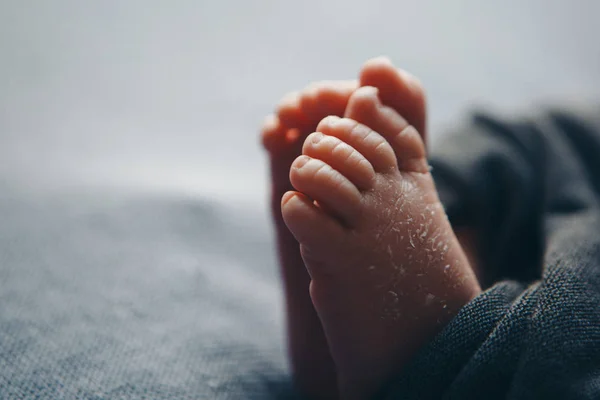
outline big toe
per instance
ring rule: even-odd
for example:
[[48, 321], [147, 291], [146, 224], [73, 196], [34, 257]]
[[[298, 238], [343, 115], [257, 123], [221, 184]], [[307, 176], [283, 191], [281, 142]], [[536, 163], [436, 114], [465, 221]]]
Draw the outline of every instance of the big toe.
[[426, 136], [426, 98], [424, 90], [419, 80], [407, 72], [403, 70], [396, 68], [388, 58], [384, 57], [377, 57], [367, 61], [361, 69], [359, 82], [360, 86], [372, 86], [378, 88], [380, 98], [383, 103], [393, 108], [418, 130], [425, 142]]

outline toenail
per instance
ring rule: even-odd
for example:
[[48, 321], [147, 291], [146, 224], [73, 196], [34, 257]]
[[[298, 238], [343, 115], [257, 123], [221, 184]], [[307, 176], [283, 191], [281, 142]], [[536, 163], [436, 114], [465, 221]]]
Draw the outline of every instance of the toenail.
[[350, 118], [339, 118], [330, 126], [335, 127], [339, 129], [351, 129], [355, 128], [358, 124], [356, 121]]
[[349, 118], [337, 118], [329, 120], [331, 128], [332, 127], [336, 127], [340, 125], [344, 125], [348, 119]]
[[323, 133], [319, 132], [316, 132], [311, 135], [311, 141], [310, 139], [311, 144], [317, 144], [322, 140], [324, 136]]
[[370, 100], [368, 101], [378, 100], [378, 95], [379, 91], [378, 88], [371, 86], [363, 86], [355, 91], [355, 96], [364, 100]]
[[337, 120], [341, 119], [337, 116], [331, 115], [323, 118], [319, 123], [316, 130], [320, 130], [323, 126], [327, 126], [331, 127], [335, 126]]
[[383, 64], [389, 65], [393, 65], [393, 63], [391, 59], [387, 56], [380, 56], [376, 58], [376, 59]]
[[326, 117], [321, 121], [325, 123], [333, 124], [340, 119], [340, 117], [333, 115], [331, 115]]
[[289, 192], [285, 194], [284, 194], [282, 198], [281, 205], [282, 207], [294, 200], [298, 201], [297, 197], [298, 197], [296, 194]]
[[276, 116], [273, 114], [269, 114], [263, 119], [262, 128], [264, 130], [268, 129], [272, 129], [276, 126], [278, 121]]
[[417, 78], [413, 75], [407, 71], [403, 69], [397, 69], [398, 73], [402, 79], [410, 83], [417, 82]]
[[296, 159], [293, 164], [293, 168], [298, 169], [302, 168], [305, 165], [310, 161], [310, 157], [303, 155], [302, 155], [297, 158]]
[[380, 56], [372, 58], [366, 62], [367, 65], [379, 64], [380, 65], [393, 66], [393, 63], [389, 57], [385, 56]]
[[363, 94], [372, 96], [373, 95], [377, 95], [379, 89], [373, 86], [364, 86], [356, 90], [359, 91]]

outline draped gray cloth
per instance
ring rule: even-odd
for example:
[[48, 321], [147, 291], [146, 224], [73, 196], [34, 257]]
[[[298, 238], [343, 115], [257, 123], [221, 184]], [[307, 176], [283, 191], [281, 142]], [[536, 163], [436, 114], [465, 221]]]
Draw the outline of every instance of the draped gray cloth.
[[228, 399], [292, 397], [283, 348], [281, 295], [266, 222], [200, 199], [147, 195], [128, 196], [111, 193], [72, 192], [53, 196], [3, 185], [0, 191], [0, 399], [38, 398], [51, 399]]

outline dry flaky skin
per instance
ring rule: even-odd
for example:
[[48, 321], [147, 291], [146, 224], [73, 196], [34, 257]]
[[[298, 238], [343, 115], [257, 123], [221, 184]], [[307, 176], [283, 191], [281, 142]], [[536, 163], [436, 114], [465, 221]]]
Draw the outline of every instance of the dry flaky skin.
[[[345, 398], [368, 398], [399, 370], [421, 345], [430, 339], [480, 290], [474, 275], [440, 205], [427, 163], [424, 140], [415, 127], [425, 130], [424, 97], [419, 85], [410, 76], [400, 73], [385, 60], [377, 59], [367, 63], [362, 69], [358, 90], [355, 82], [330, 82], [311, 87], [284, 100], [277, 115], [267, 123], [262, 137], [271, 154], [273, 180], [273, 206], [288, 307], [288, 325], [292, 363], [298, 382], [309, 395], [325, 398], [336, 396], [336, 389]], [[289, 180], [282, 172], [289, 169]], [[310, 281], [310, 299], [306, 289]], [[282, 196], [280, 209], [276, 200]]]

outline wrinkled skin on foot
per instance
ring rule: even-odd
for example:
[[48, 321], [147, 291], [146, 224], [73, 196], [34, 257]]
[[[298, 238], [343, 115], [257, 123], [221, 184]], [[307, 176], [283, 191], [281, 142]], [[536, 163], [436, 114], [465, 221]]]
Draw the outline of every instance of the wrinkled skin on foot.
[[[389, 170], [404, 171], [405, 182], [416, 181], [400, 190], [391, 173], [383, 177], [378, 153], [368, 162], [363, 161], [364, 155], [349, 155], [343, 140], [331, 142], [335, 134], [324, 133], [308, 135], [321, 129], [316, 126], [327, 116], [344, 116], [362, 123], [377, 132], [382, 131], [391, 137], [390, 131], [408, 123], [415, 128], [405, 126], [403, 135], [413, 137], [404, 144], [424, 153], [425, 131], [425, 98], [419, 82], [407, 73], [397, 69], [386, 58], [375, 58], [364, 64], [357, 81], [331, 81], [312, 84], [302, 91], [289, 94], [280, 103], [275, 114], [266, 119], [262, 132], [262, 140], [270, 156], [272, 184], [272, 211], [277, 233], [278, 250], [286, 296], [290, 360], [296, 381], [301, 389], [311, 398], [336, 398], [338, 393], [336, 376], [339, 380], [343, 397], [367, 398], [395, 367], [401, 365], [411, 351], [394, 350], [394, 342], [407, 339], [397, 333], [405, 309], [411, 308], [410, 301], [421, 303], [423, 293], [425, 304], [442, 306], [440, 314], [453, 315], [455, 307], [441, 296], [437, 297], [419, 282], [426, 274], [415, 273], [406, 278], [406, 265], [390, 264], [400, 254], [408, 236], [400, 234], [392, 237], [389, 232], [396, 232], [409, 221], [418, 237], [407, 241], [410, 248], [404, 257], [427, 258], [433, 255], [421, 248], [418, 240], [423, 233], [419, 224], [429, 225], [429, 220], [397, 221], [397, 215], [415, 214], [413, 197], [427, 199], [427, 211], [443, 214], [433, 190], [425, 190], [424, 196], [414, 189], [433, 185], [430, 178], [422, 179], [421, 175], [428, 176], [423, 155], [413, 158], [395, 154], [398, 166]], [[355, 236], [354, 240], [340, 241], [341, 236], [323, 238], [324, 246], [330, 249], [327, 263], [317, 247], [302, 244], [291, 234], [282, 218], [282, 208], [287, 210], [289, 222], [293, 227], [294, 215], [308, 217], [297, 211], [305, 206], [314, 207], [313, 199], [299, 192], [283, 194], [294, 189], [291, 180], [297, 180], [296, 184], [303, 185], [304, 163], [310, 168], [316, 167], [310, 159], [327, 158], [330, 167], [343, 169], [343, 162], [337, 157], [319, 156], [327, 152], [346, 155], [365, 168], [346, 168], [346, 172], [358, 191], [371, 193], [370, 204], [379, 203], [378, 207], [361, 207], [366, 222], [358, 230], [344, 219], [344, 212], [356, 213], [344, 205], [335, 206], [325, 199], [330, 191], [325, 182], [324, 196], [316, 209]], [[380, 318], [369, 335], [359, 330], [354, 335], [344, 335], [342, 327], [355, 328], [358, 323], [368, 323], [368, 313]], [[383, 107], [367, 93], [352, 96], [358, 86], [372, 86], [378, 89], [378, 99], [390, 109]], [[355, 250], [351, 258], [346, 252], [336, 260], [333, 249], [342, 241]], [[388, 116], [373, 120], [370, 102]], [[396, 352], [387, 361], [378, 356], [387, 347]], [[386, 210], [386, 201], [395, 196], [402, 200]], [[311, 288], [312, 300], [308, 290], [310, 279], [306, 267], [315, 275]], [[409, 281], [420, 290], [402, 291]], [[422, 318], [418, 307], [414, 307], [413, 318]], [[307, 157], [300, 158], [290, 172], [293, 161], [303, 153]], [[444, 319], [436, 315], [436, 325], [443, 325]], [[390, 229], [382, 229], [382, 221], [387, 219]], [[354, 310], [356, 318], [347, 318], [348, 310]], [[423, 140], [415, 141], [415, 132], [419, 132]], [[388, 127], [387, 117], [396, 124]], [[370, 364], [378, 364], [371, 371], [367, 370]], [[360, 271], [366, 269], [368, 273], [353, 273], [355, 269]], [[356, 262], [358, 254], [365, 262]], [[441, 252], [452, 254], [448, 243], [448, 249]], [[453, 276], [448, 266], [446, 276]], [[389, 338], [379, 344], [379, 337]], [[355, 341], [364, 343], [355, 348]]]
[[291, 165], [290, 180], [296, 190], [288, 192], [282, 198], [282, 212], [286, 224], [299, 243], [305, 265], [312, 279], [310, 289], [311, 298], [322, 323], [337, 373], [340, 392], [344, 398], [369, 398], [407, 362], [417, 349], [430, 339], [469, 301], [480, 291], [476, 278], [452, 230], [438, 198], [427, 164], [424, 143], [417, 130], [393, 109], [381, 104], [376, 87], [362, 87], [351, 94], [344, 118], [326, 117], [305, 141], [302, 154]]

